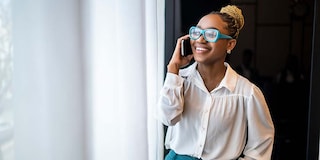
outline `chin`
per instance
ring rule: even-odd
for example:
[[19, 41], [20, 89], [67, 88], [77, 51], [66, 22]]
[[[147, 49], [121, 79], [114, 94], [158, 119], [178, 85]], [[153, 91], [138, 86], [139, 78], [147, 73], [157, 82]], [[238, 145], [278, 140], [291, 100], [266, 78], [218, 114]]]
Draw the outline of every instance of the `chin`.
[[193, 55], [195, 56], [193, 57], [196, 62], [201, 63], [205, 61], [207, 59], [205, 57], [197, 55]]

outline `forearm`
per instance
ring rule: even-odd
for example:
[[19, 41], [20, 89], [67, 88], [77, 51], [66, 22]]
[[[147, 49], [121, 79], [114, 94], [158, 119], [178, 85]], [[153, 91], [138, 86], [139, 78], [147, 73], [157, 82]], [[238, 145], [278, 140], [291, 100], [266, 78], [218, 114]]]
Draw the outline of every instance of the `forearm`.
[[184, 100], [183, 93], [183, 79], [180, 77], [176, 75], [169, 73], [168, 73], [164, 84], [162, 90], [161, 88], [160, 97], [158, 103], [158, 116], [161, 121], [166, 125], [173, 125], [180, 120], [180, 117], [182, 113], [183, 109]]

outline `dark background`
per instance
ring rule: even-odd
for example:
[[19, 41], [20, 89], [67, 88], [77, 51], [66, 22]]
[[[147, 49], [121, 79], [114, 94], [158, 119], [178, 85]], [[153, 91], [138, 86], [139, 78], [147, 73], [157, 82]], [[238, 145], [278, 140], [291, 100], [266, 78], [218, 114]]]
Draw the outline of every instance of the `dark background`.
[[231, 66], [235, 68], [244, 62], [242, 60], [243, 53], [246, 49], [252, 51], [252, 60], [249, 65], [254, 69], [255, 78], [250, 79], [261, 88], [264, 93], [272, 115], [276, 131], [273, 160], [302, 159], [312, 160], [313, 159], [318, 159], [319, 146], [319, 110], [320, 102], [316, 96], [319, 95], [319, 75], [320, 71], [319, 40], [319, 4], [314, 0], [239, 0], [235, 1], [225, 0], [183, 0], [177, 1], [166, 0], [166, 40], [165, 45], [166, 49], [165, 66], [170, 59], [174, 48], [176, 39], [188, 32], [190, 26], [195, 25], [202, 16], [214, 10], [220, 10], [221, 7], [227, 4], [235, 4], [241, 8], [245, 19], [245, 23], [244, 27], [240, 33], [236, 47], [227, 59]]

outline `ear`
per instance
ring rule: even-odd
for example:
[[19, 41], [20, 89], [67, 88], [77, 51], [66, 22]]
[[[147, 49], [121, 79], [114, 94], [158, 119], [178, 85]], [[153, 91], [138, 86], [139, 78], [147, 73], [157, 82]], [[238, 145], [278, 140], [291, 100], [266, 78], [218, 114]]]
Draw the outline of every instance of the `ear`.
[[232, 51], [236, 45], [237, 41], [236, 39], [230, 39], [229, 41], [228, 39], [227, 50], [228, 50]]

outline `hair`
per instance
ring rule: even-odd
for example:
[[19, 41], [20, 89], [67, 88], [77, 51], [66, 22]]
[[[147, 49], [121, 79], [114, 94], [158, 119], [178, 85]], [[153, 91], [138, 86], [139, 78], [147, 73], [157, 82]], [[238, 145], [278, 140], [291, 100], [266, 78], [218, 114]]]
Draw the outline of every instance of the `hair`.
[[226, 29], [229, 31], [230, 36], [236, 39], [238, 38], [240, 31], [243, 28], [244, 24], [244, 17], [243, 17], [241, 9], [234, 5], [228, 5], [224, 7], [222, 7], [220, 11], [214, 11], [209, 14], [219, 14], [223, 21], [224, 21], [228, 24]]

